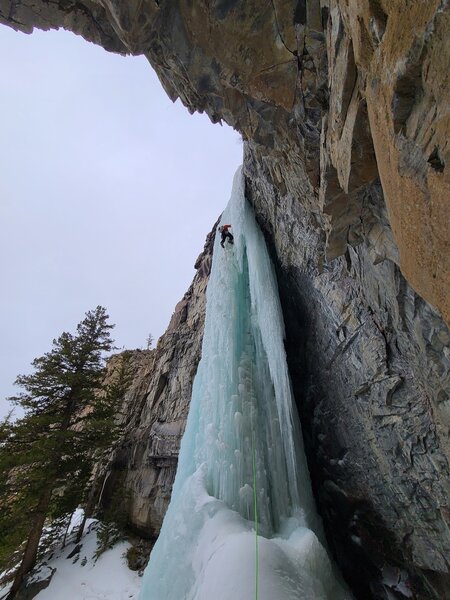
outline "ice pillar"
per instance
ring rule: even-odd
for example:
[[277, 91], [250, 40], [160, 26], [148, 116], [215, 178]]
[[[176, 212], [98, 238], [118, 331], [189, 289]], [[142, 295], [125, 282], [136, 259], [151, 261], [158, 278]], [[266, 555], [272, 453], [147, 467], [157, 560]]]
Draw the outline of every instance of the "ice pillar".
[[[245, 197], [241, 169], [235, 175], [231, 199], [222, 217], [222, 223], [231, 223], [234, 236], [234, 246], [227, 241], [223, 250], [216, 235], [212, 269], [208, 286], [205, 327], [201, 359], [195, 379], [186, 430], [181, 444], [178, 467], [170, 505], [144, 577], [140, 600], [248, 600], [258, 594], [259, 600], [315, 599], [340, 600], [350, 597], [336, 578], [323, 546], [320, 522], [315, 511], [298, 419], [293, 400], [284, 347], [284, 325], [274, 270], [261, 232]], [[259, 536], [254, 535], [257, 521]]]

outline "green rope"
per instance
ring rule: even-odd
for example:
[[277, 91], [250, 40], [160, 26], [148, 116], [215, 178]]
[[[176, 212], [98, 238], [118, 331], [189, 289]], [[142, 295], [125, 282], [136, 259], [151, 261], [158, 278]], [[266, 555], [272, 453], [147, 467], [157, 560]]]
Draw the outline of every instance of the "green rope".
[[257, 504], [256, 481], [256, 459], [255, 440], [253, 424], [253, 420], [251, 424], [252, 430], [252, 456], [253, 478], [253, 498], [254, 508], [255, 530], [255, 600], [258, 600], [259, 586], [259, 561], [258, 538], [258, 521]]

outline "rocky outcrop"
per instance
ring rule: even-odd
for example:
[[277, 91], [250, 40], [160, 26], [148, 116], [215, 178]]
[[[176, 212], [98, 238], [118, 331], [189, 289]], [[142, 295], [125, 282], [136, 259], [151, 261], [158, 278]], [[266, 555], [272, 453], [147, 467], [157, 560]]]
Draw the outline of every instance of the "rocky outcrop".
[[[393, 261], [380, 259], [370, 237], [355, 247], [349, 247], [344, 256], [323, 264], [319, 260], [325, 251], [326, 239], [314, 218], [292, 197], [278, 195], [270, 176], [251, 154], [246, 154], [247, 193], [254, 206], [278, 267], [280, 290], [287, 328], [286, 348], [293, 385], [300, 413], [314, 489], [332, 548], [339, 563], [358, 598], [447, 598], [450, 548], [448, 500], [449, 496], [448, 393], [450, 387], [449, 332], [439, 315], [412, 290]], [[377, 207], [381, 221], [386, 219], [381, 187], [376, 182], [367, 188], [365, 201]]]
[[127, 362], [125, 373], [131, 381], [119, 411], [123, 433], [121, 440], [110, 458], [101, 467], [97, 477], [102, 480], [100, 503], [104, 509], [114, 500], [118, 491], [132, 529], [146, 538], [156, 538], [169, 502], [173, 481], [175, 476], [180, 440], [184, 430], [191, 394], [192, 382], [200, 359], [205, 309], [205, 292], [211, 265], [215, 228], [207, 238], [204, 250], [195, 263], [197, 273], [190, 288], [176, 307], [167, 330], [159, 340], [154, 350], [127, 351], [114, 357], [109, 363], [109, 373], [114, 374], [123, 362]]
[[327, 235], [327, 258], [342, 255], [348, 246], [361, 242], [362, 186], [380, 176], [396, 247], [389, 255], [397, 260], [404, 275], [418, 293], [450, 319], [448, 238], [449, 196], [448, 162], [450, 67], [447, 35], [450, 23], [450, 14], [445, 0], [385, 2], [381, 0], [298, 0], [295, 5], [287, 0], [271, 0], [267, 3], [233, 0], [197, 1], [135, 0], [124, 2], [108, 0], [1, 0], [0, 21], [26, 33], [39, 28], [65, 27], [112, 51], [147, 55], [171, 99], [180, 98], [190, 111], [205, 111], [215, 123], [222, 119], [240, 131], [245, 138], [259, 144], [278, 187], [287, 187], [298, 198], [304, 190], [292, 187], [291, 169], [301, 166], [311, 206], [320, 216]]
[[[287, 351], [306, 440], [314, 487], [336, 557], [359, 598], [401, 598], [440, 599], [448, 597], [449, 581], [448, 433], [450, 425], [449, 332], [440, 314], [449, 322], [449, 72], [448, 36], [450, 12], [444, 0], [353, 0], [273, 0], [263, 3], [252, 0], [132, 0], [125, 2], [106, 0], [0, 0], [0, 21], [19, 29], [66, 27], [113, 51], [146, 55], [172, 100], [179, 97], [190, 111], [205, 111], [213, 122], [224, 120], [241, 132], [245, 140], [245, 169], [247, 192], [270, 247], [277, 269], [288, 335]], [[207, 268], [201, 267], [192, 287], [176, 311], [169, 330], [142, 367], [129, 395], [129, 435], [116, 455], [113, 475], [123, 469], [129, 489], [133, 524], [141, 531], [157, 532], [170, 490], [179, 439], [188, 403], [192, 378], [199, 358]]]
[[53, 568], [44, 563], [44, 564], [33, 570], [29, 575], [22, 586], [18, 591], [16, 595], [17, 600], [33, 600], [38, 594], [49, 586], [57, 568]]

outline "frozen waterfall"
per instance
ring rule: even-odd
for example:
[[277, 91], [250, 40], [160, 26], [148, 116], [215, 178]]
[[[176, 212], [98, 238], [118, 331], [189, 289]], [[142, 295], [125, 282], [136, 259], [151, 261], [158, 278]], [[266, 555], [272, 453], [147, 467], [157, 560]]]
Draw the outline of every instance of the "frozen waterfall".
[[220, 246], [220, 235], [216, 236], [212, 269], [207, 290], [206, 318], [201, 360], [195, 379], [186, 430], [181, 445], [178, 467], [170, 505], [144, 577], [140, 600], [345, 600], [351, 597], [336, 575], [324, 548], [320, 522], [315, 511], [298, 419], [293, 401], [283, 342], [284, 328], [275, 275], [262, 234], [245, 199], [242, 173], [240, 168], [235, 176], [231, 199], [222, 217], [222, 223], [231, 223], [235, 242], [233, 247], [227, 240], [224, 250]]

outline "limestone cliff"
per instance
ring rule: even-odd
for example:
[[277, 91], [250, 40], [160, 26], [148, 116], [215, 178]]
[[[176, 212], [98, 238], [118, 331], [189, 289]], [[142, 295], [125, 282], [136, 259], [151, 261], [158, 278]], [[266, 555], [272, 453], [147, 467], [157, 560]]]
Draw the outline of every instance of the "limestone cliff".
[[[276, 187], [292, 194], [316, 213], [327, 236], [326, 253], [328, 260], [344, 253], [347, 245], [356, 245], [370, 232], [364, 230], [364, 186], [380, 176], [396, 248], [384, 240], [392, 234], [376, 224], [372, 236], [380, 256], [399, 262], [402, 272], [417, 292], [449, 318], [448, 194], [450, 58], [448, 36], [450, 16], [446, 0], [298, 0], [294, 3], [287, 0], [169, 0], [1, 0], [0, 21], [22, 31], [65, 27], [112, 51], [146, 55], [172, 100], [179, 97], [190, 111], [205, 111], [214, 122], [222, 119], [240, 131], [268, 164]], [[297, 186], [291, 172], [301, 174], [302, 188]]]
[[[128, 513], [130, 526], [139, 534], [147, 538], [156, 538], [169, 502], [176, 469], [179, 446], [184, 429], [190, 401], [192, 384], [200, 358], [205, 312], [205, 292], [210, 270], [215, 228], [207, 237], [204, 249], [196, 261], [197, 273], [190, 288], [176, 307], [167, 330], [159, 340], [154, 350], [125, 352], [130, 364], [128, 369], [131, 382], [119, 410], [124, 432], [121, 440], [109, 460], [101, 466], [97, 479], [103, 479], [100, 504], [107, 507], [117, 487], [123, 489], [123, 504]], [[123, 355], [117, 355], [109, 365], [110, 371], [114, 372], [114, 362], [123, 360]]]
[[[65, 26], [112, 51], [146, 55], [172, 100], [179, 97], [190, 111], [205, 111], [214, 123], [222, 119], [240, 131], [245, 139], [244, 168], [248, 195], [269, 244], [277, 270], [288, 335], [286, 347], [304, 430], [315, 492], [337, 560], [359, 598], [397, 598], [440, 599], [449, 597], [449, 400], [450, 335], [443, 318], [450, 320], [449, 291], [449, 48], [450, 12], [445, 0], [267, 0], [76, 0], [0, 0], [0, 21], [22, 31]], [[203, 266], [176, 312], [168, 331], [141, 371], [129, 395], [130, 435], [116, 458], [116, 469], [125, 468], [135, 528], [156, 533], [170, 490], [178, 443], [186, 413], [192, 379], [199, 358], [207, 268]]]
[[[449, 546], [448, 517], [449, 459], [447, 402], [449, 387], [449, 331], [433, 309], [412, 290], [393, 261], [375, 261], [370, 239], [347, 249], [345, 256], [320, 265], [326, 242], [312, 215], [291, 198], [278, 196], [269, 177], [247, 154], [248, 190], [278, 265], [280, 291], [287, 328], [286, 346], [290, 370], [304, 431], [308, 457], [314, 488], [330, 539], [342, 568], [360, 598], [389, 598], [381, 581], [388, 574], [391, 581], [407, 580], [414, 598], [447, 598]], [[374, 182], [366, 191], [366, 201], [380, 211], [380, 218], [385, 219], [381, 187]]]

